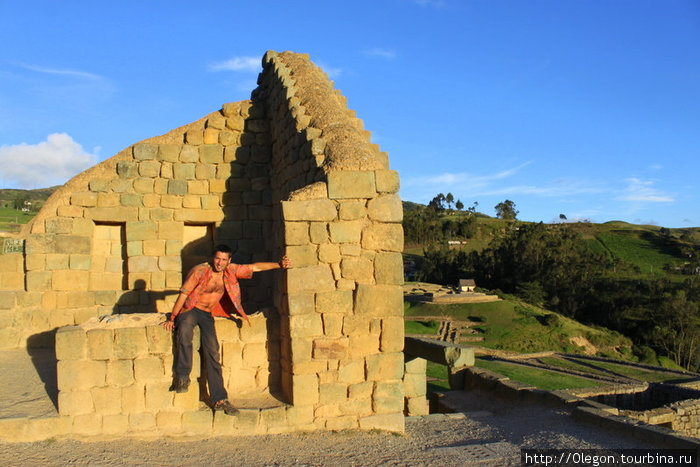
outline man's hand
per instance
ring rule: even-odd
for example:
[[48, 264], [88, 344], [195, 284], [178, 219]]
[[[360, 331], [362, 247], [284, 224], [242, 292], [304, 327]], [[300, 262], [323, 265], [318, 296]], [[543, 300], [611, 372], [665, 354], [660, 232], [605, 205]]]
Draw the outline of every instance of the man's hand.
[[175, 322], [168, 319], [165, 320], [165, 321], [161, 323], [166, 330], [172, 332], [175, 326]]
[[288, 269], [291, 265], [291, 261], [285, 254], [285, 257], [284, 255], [279, 263], [279, 264], [282, 269]]

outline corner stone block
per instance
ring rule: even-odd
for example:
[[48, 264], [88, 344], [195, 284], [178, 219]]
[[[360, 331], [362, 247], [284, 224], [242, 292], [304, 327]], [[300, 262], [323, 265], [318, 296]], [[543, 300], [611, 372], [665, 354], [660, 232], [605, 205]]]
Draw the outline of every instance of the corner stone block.
[[402, 221], [403, 217], [403, 209], [400, 197], [396, 194], [392, 194], [390, 195], [382, 195], [369, 201], [367, 207], [368, 216], [372, 220], [380, 222], [398, 223]]
[[429, 414], [429, 406], [428, 402], [424, 396], [422, 397], [411, 397], [406, 400], [406, 416], [423, 416]]
[[282, 212], [284, 221], [318, 221], [325, 222], [333, 220], [337, 217], [337, 210], [335, 204], [329, 199], [316, 199], [312, 200], [288, 201], [282, 201]]
[[60, 415], [71, 416], [90, 413], [94, 412], [93, 402], [91, 393], [89, 390], [79, 391], [70, 391], [60, 390], [58, 396], [58, 406]]
[[292, 339], [299, 338], [304, 338], [315, 337], [323, 335], [323, 329], [322, 318], [320, 314], [315, 313], [311, 314], [290, 316], [290, 336]]
[[404, 243], [403, 228], [401, 224], [397, 223], [376, 223], [366, 227], [363, 231], [361, 244], [363, 249], [378, 251], [382, 250], [399, 252], [403, 252]]
[[139, 327], [131, 328], [119, 328], [114, 330], [114, 354], [117, 359], [132, 359], [148, 353], [148, 344], [146, 337], [145, 328]]
[[373, 381], [400, 380], [403, 376], [404, 370], [403, 353], [399, 352], [387, 353], [371, 355], [366, 358], [366, 365], [367, 381]]
[[77, 326], [68, 326], [60, 328], [56, 331], [55, 342], [56, 359], [60, 361], [63, 360], [79, 360], [84, 358], [87, 353], [87, 345], [88, 339], [83, 329]]
[[329, 198], [333, 199], [356, 198], [374, 198], [377, 194], [375, 175], [373, 171], [336, 171], [328, 173], [327, 180]]
[[309, 243], [309, 224], [306, 222], [284, 222], [284, 228], [285, 244], [289, 246], [294, 245], [305, 245]]
[[318, 264], [317, 253], [317, 249], [316, 245], [306, 244], [307, 245], [288, 246], [286, 249], [286, 253], [295, 267], [304, 268], [302, 267], [314, 266]]
[[373, 408], [376, 414], [402, 412], [404, 408], [404, 387], [402, 381], [380, 381], [376, 383], [373, 395]]
[[378, 170], [374, 172], [376, 181], [377, 191], [381, 193], [397, 193], [400, 187], [399, 173], [393, 170]]
[[422, 358], [405, 356], [405, 370], [406, 374], [412, 374], [425, 375], [427, 367], [427, 361]]
[[291, 294], [287, 295], [288, 306], [289, 314], [290, 316], [294, 315], [307, 314], [313, 312], [315, 306], [314, 297], [314, 293], [301, 293], [297, 294]]
[[404, 271], [402, 254], [398, 252], [378, 252], [374, 257], [375, 279], [377, 284], [403, 285], [404, 281]]
[[406, 397], [425, 397], [427, 392], [427, 380], [425, 374], [405, 374], [404, 379], [404, 389]]
[[104, 386], [106, 381], [106, 362], [102, 361], [84, 360], [65, 360], [57, 362], [57, 386], [59, 391], [88, 389], [95, 387]]
[[331, 268], [327, 265], [318, 265], [301, 268], [291, 268], [286, 271], [287, 277], [287, 290], [289, 294], [311, 292], [318, 292], [335, 290], [335, 280], [333, 276]]
[[382, 331], [380, 339], [380, 348], [382, 352], [402, 352], [404, 345], [404, 321], [402, 317], [390, 317], [382, 319]]
[[403, 316], [403, 292], [402, 287], [393, 285], [371, 285], [359, 284], [356, 291], [355, 304], [355, 315], [370, 315], [376, 317], [398, 317]]
[[361, 430], [371, 430], [375, 429], [401, 433], [405, 432], [405, 420], [402, 413], [397, 413], [393, 414], [384, 414], [376, 415], [360, 418], [359, 422]]

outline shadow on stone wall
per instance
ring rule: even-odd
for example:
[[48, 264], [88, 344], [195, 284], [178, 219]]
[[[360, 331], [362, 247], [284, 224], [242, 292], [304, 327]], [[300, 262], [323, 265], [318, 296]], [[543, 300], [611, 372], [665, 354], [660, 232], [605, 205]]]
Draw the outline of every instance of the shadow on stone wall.
[[55, 347], [55, 337], [56, 331], [52, 330], [30, 336], [27, 340], [27, 351], [30, 356], [33, 365], [44, 386], [46, 392], [58, 412], [57, 362]]

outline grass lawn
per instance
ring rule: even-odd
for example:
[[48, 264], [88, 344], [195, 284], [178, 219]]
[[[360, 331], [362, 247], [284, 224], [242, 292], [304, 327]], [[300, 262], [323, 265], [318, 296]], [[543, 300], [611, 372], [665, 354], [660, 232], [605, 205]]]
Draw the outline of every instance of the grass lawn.
[[665, 276], [663, 268], [666, 264], [680, 264], [684, 261], [677, 256], [678, 252], [659, 237], [653, 235], [649, 232], [632, 230], [613, 230], [596, 234], [597, 240], [616, 256], [626, 262], [638, 266], [642, 275]]
[[449, 391], [448, 373], [447, 366], [429, 361], [428, 360], [426, 370], [426, 375], [429, 379], [434, 377], [435, 379], [427, 382], [427, 393]]
[[430, 321], [426, 322], [420, 321], [405, 321], [405, 334], [418, 334], [435, 335], [439, 328], [439, 322], [435, 321]]
[[604, 384], [598, 382], [574, 376], [561, 374], [559, 373], [500, 362], [495, 362], [477, 358], [476, 363], [477, 367], [484, 368], [507, 377], [513, 380], [528, 384], [543, 390], [549, 390], [583, 388], [602, 386]]
[[649, 382], [661, 382], [682, 379], [682, 376], [675, 374], [664, 373], [632, 367], [606, 362], [591, 361], [590, 363], [601, 368], [607, 369], [627, 377]]
[[12, 232], [17, 232], [20, 228], [10, 228], [14, 225], [19, 225], [28, 223], [33, 218], [36, 213], [34, 212], [24, 212], [11, 208], [0, 208], [0, 230]]

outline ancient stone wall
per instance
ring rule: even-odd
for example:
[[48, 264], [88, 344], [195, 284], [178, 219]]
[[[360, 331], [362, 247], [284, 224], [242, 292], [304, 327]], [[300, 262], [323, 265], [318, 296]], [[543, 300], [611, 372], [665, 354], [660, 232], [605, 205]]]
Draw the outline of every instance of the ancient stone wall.
[[403, 248], [402, 213], [397, 172], [389, 170], [387, 155], [379, 150], [327, 76], [302, 54], [267, 52], [252, 100], [222, 105], [221, 109], [164, 135], [139, 142], [76, 177], [54, 193], [22, 235], [24, 251], [5, 254], [0, 263], [0, 346], [7, 349], [25, 345], [52, 345], [56, 328], [78, 325], [96, 317], [118, 313], [170, 312], [185, 273], [194, 265], [207, 259], [215, 242], [231, 245], [236, 263], [277, 259], [286, 253], [293, 261], [292, 269], [257, 274], [252, 281], [243, 281], [244, 305], [249, 314], [265, 308], [266, 326], [274, 332], [257, 352], [243, 350], [242, 344], [220, 341], [224, 360], [230, 362], [228, 387], [256, 361], [268, 360], [267, 375], [256, 370], [255, 381], [268, 380], [283, 401], [299, 412], [309, 414], [308, 424], [316, 428], [385, 428], [403, 431], [404, 385], [402, 298], [403, 268], [401, 253]]

